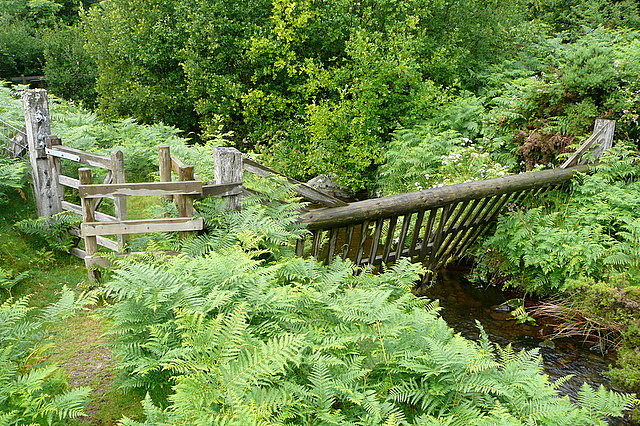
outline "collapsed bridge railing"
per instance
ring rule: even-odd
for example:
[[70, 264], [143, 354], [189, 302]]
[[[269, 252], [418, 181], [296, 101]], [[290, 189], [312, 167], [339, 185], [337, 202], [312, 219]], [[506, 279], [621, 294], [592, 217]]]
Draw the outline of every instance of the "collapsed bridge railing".
[[296, 251], [299, 256], [310, 254], [320, 260], [330, 261], [336, 256], [352, 260], [359, 265], [377, 265], [390, 263], [404, 257], [416, 262], [423, 262], [431, 273], [435, 272], [451, 260], [461, 258], [479, 236], [487, 230], [505, 208], [518, 207], [528, 198], [535, 198], [552, 189], [559, 189], [576, 174], [588, 171], [588, 165], [577, 165], [586, 152], [595, 150], [593, 157], [597, 158], [611, 146], [616, 122], [608, 120], [597, 120], [593, 135], [585, 141], [561, 168], [526, 173], [481, 181], [472, 182], [350, 203], [345, 206], [319, 209], [303, 213], [300, 219], [311, 232], [311, 237], [298, 241]]

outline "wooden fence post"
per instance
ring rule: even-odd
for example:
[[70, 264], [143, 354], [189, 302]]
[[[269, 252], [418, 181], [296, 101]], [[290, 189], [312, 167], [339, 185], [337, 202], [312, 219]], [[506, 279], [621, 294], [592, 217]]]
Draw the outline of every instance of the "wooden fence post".
[[[100, 271], [91, 268], [88, 262], [97, 252], [97, 236], [84, 236], [85, 250], [85, 263], [87, 267], [89, 281], [97, 281], [100, 277]], [[82, 197], [81, 202], [83, 222], [95, 222], [95, 217], [93, 208], [94, 206], [94, 200], [89, 198]], [[88, 185], [92, 184], [92, 173], [90, 168], [79, 168], [78, 170], [79, 180], [81, 185]]]
[[[243, 167], [242, 154], [236, 148], [223, 147], [221, 148], [214, 148], [214, 174], [215, 184], [219, 185], [236, 183], [241, 184], [243, 181]], [[227, 208], [235, 210], [241, 210], [241, 195], [227, 196]]]
[[46, 138], [50, 132], [50, 120], [47, 91], [43, 89], [36, 89], [32, 90], [25, 90], [22, 95], [27, 139], [36, 204], [38, 216], [51, 216], [61, 212], [61, 198], [58, 192], [58, 183], [50, 166], [45, 152]]
[[[112, 183], [118, 184], [126, 182], [124, 163], [124, 156], [121, 150], [115, 149], [111, 151], [112, 170], [111, 168], [112, 176]], [[128, 215], [126, 196], [114, 196], [115, 215], [119, 221], [128, 220]], [[121, 235], [117, 235], [117, 239], [120, 246], [120, 252], [122, 252], [128, 236], [120, 234]]]
[[599, 160], [603, 153], [611, 148], [613, 144], [613, 142], [616, 124], [616, 120], [596, 119], [594, 126], [594, 133], [602, 127], [605, 128], [598, 139], [596, 143], [596, 147], [593, 154], [595, 159]]
[[[176, 202], [178, 210], [178, 217], [193, 217], [194, 213], [193, 202], [193, 196], [185, 195], [176, 195]], [[194, 166], [180, 166], [179, 171], [179, 181], [194, 181]], [[179, 234], [180, 238], [186, 238], [190, 233], [186, 231], [181, 231]]]
[[[160, 182], [171, 182], [172, 180], [171, 174], [172, 170], [172, 163], [170, 151], [170, 147], [167, 145], [160, 145], [158, 155], [159, 153], [159, 166]], [[170, 200], [174, 197], [170, 196], [166, 196], [164, 197]]]

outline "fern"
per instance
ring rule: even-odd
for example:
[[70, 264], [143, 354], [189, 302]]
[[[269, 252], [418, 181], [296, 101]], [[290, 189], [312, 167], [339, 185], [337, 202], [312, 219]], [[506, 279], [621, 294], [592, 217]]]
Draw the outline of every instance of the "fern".
[[46, 307], [41, 313], [28, 306], [29, 298], [15, 300], [9, 299], [0, 306], [0, 341], [2, 345], [0, 351], [0, 414], [0, 424], [25, 424], [34, 423], [59, 424], [71, 419], [84, 415], [84, 407], [88, 400], [89, 388], [66, 389], [66, 384], [58, 367], [34, 362], [32, 358], [40, 356], [43, 350], [43, 342], [47, 334], [45, 327], [78, 311], [83, 305], [94, 301], [93, 296], [84, 295], [76, 298], [69, 289], [63, 289], [61, 300], [56, 304]]

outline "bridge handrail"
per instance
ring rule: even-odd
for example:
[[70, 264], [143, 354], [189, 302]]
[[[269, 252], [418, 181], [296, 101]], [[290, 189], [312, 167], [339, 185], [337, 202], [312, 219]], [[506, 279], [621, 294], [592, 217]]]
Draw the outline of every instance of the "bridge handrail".
[[378, 198], [351, 203], [346, 206], [316, 209], [302, 214], [299, 221], [306, 224], [309, 230], [327, 229], [360, 223], [366, 220], [370, 221], [408, 214], [423, 210], [440, 207], [453, 203], [526, 190], [560, 184], [569, 180], [577, 173], [586, 173], [589, 168], [588, 164], [561, 169], [553, 169], [524, 173], [481, 181], [477, 181]]

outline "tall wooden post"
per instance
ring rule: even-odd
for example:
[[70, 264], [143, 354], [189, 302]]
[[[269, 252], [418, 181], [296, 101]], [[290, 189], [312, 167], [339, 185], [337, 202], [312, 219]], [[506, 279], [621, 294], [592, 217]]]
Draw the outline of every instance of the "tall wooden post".
[[[87, 265], [89, 281], [97, 281], [100, 277], [100, 271], [94, 270], [88, 262], [97, 252], [97, 236], [84, 236], [85, 250], [85, 264]], [[94, 205], [94, 200], [92, 199], [83, 197], [81, 200], [83, 222], [95, 222]], [[80, 185], [88, 185], [92, 184], [92, 173], [90, 168], [79, 168], [78, 171]]]
[[613, 146], [613, 142], [616, 124], [616, 120], [596, 119], [594, 126], [594, 133], [598, 130], [603, 127], [605, 128], [600, 135], [598, 142], [596, 142], [596, 147], [593, 154], [595, 159], [599, 160], [603, 153], [608, 150]]
[[[236, 148], [221, 147], [223, 148], [214, 148], [214, 178], [216, 184], [230, 184], [243, 182], [243, 169], [242, 154]], [[227, 196], [227, 208], [235, 210], [241, 210], [241, 195]]]
[[51, 216], [62, 211], [61, 202], [57, 181], [54, 177], [45, 152], [46, 144], [46, 138], [50, 133], [50, 117], [48, 103], [47, 91], [43, 89], [24, 90], [22, 98], [23, 102], [25, 123], [30, 162], [32, 170], [32, 176], [38, 216]]
[[[168, 182], [172, 181], [171, 173], [172, 171], [172, 163], [170, 149], [169, 145], [160, 145], [158, 153], [159, 155], [159, 168], [160, 182]], [[164, 197], [170, 200], [174, 197], [170, 195]]]
[[[112, 173], [112, 182], [117, 184], [126, 182], [124, 163], [124, 156], [121, 150], [115, 149], [111, 151]], [[128, 220], [128, 215], [126, 196], [114, 196], [115, 215], [119, 221]], [[127, 239], [127, 235], [117, 235], [117, 239], [122, 252]]]

